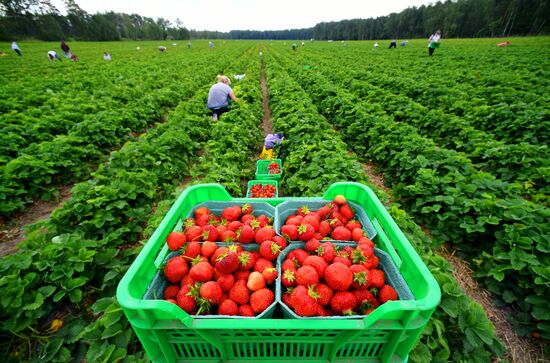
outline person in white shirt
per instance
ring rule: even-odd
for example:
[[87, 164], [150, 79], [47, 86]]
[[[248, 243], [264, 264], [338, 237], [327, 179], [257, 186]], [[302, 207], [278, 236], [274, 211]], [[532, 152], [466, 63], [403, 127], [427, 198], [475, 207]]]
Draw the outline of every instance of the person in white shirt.
[[437, 30], [435, 34], [432, 34], [429, 38], [429, 42], [428, 47], [429, 51], [429, 55], [432, 56], [436, 48], [439, 48], [441, 39], [441, 31], [439, 30]]
[[13, 41], [11, 46], [12, 50], [13, 50], [20, 56], [22, 56], [22, 53], [19, 47], [15, 41]]
[[110, 61], [112, 59], [111, 55], [107, 52], [104, 52], [103, 59], [107, 61]]
[[55, 51], [48, 51], [47, 55], [49, 60], [52, 62], [54, 62], [57, 58], [60, 62], [62, 59]]

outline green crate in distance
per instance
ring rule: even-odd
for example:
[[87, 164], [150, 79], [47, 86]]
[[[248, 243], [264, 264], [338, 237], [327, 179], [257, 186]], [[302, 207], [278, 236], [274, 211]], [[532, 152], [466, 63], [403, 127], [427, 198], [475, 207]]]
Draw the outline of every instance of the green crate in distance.
[[[283, 171], [282, 162], [280, 159], [271, 159], [269, 160], [258, 160], [256, 165], [257, 165], [256, 169], [255, 178], [257, 180], [281, 180]], [[275, 163], [279, 165], [280, 173], [276, 174], [269, 174], [269, 166], [271, 163]]]

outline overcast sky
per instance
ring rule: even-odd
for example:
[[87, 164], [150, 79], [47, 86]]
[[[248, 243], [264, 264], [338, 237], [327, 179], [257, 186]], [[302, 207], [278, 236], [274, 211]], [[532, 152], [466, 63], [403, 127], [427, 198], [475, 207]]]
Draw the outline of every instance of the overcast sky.
[[[112, 11], [130, 14], [135, 13], [144, 16], [155, 18], [162, 17], [174, 22], [178, 17], [186, 28], [198, 30], [216, 30], [226, 32], [232, 30], [277, 30], [312, 27], [317, 23], [325, 21], [336, 21], [345, 19], [377, 17], [401, 11], [408, 7], [426, 5], [436, 1], [414, 0], [298, 0], [270, 0], [266, 1], [256, 0], [151, 0], [144, 1], [125, 0], [76, 0], [76, 4], [89, 13]], [[61, 12], [65, 13], [62, 0], [52, 0]]]

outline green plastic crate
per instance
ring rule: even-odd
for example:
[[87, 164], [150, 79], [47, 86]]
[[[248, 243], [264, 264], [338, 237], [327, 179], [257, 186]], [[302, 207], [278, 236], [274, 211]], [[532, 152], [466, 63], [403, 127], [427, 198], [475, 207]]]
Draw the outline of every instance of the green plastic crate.
[[[387, 302], [363, 319], [285, 319], [281, 318], [263, 319], [197, 319], [167, 301], [147, 300], [143, 297], [155, 275], [158, 267], [169, 252], [164, 243], [166, 237], [197, 204], [207, 201], [251, 202], [246, 198], [234, 198], [219, 184], [195, 185], [184, 190], [121, 280], [117, 290], [117, 299], [151, 360], [155, 362], [326, 362], [404, 362], [419, 338], [430, 317], [440, 301], [441, 293], [436, 281], [374, 193], [367, 187], [358, 183], [342, 182], [332, 184], [321, 198], [311, 198], [311, 200], [331, 200], [339, 194], [362, 206], [377, 232], [374, 242], [376, 246], [388, 254], [414, 296], [414, 300], [404, 300]], [[274, 206], [292, 198], [271, 198], [268, 202]]]
[[[275, 186], [275, 194], [274, 198], [278, 198], [278, 181], [274, 180], [252, 180], [248, 182], [248, 183], [246, 195], [247, 198], [250, 198], [250, 193], [252, 186], [257, 184], [266, 185], [271, 185]], [[256, 200], [261, 198], [251, 198], [252, 200]]]
[[[282, 162], [280, 159], [275, 159], [263, 160], [259, 159], [256, 164], [256, 168], [255, 179], [258, 180], [276, 180], [278, 181], [282, 179], [282, 175], [283, 171]], [[280, 167], [280, 174], [269, 174], [268, 166], [273, 162], [278, 163]]]

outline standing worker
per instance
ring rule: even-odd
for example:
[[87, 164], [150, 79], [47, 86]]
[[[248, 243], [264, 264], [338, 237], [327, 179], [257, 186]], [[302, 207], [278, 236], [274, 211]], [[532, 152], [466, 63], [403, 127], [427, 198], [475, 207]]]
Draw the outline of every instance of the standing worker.
[[218, 75], [217, 78], [218, 82], [210, 88], [208, 96], [207, 107], [212, 113], [212, 120], [218, 120], [221, 115], [225, 112], [229, 111], [231, 100], [238, 102], [238, 100], [235, 95], [230, 85], [230, 80], [227, 76], [223, 75]]
[[13, 41], [11, 46], [12, 50], [13, 50], [20, 56], [22, 56], [22, 53], [19, 47], [15, 41]]
[[432, 56], [435, 50], [435, 49], [440, 47], [441, 33], [440, 29], [439, 31], [438, 29], [435, 34], [432, 34], [429, 38], [429, 42], [428, 46], [429, 50], [429, 56]]
[[66, 44], [64, 40], [62, 40], [60, 46], [64, 54], [65, 58], [71, 58], [72, 54], [71, 54], [69, 46]]

